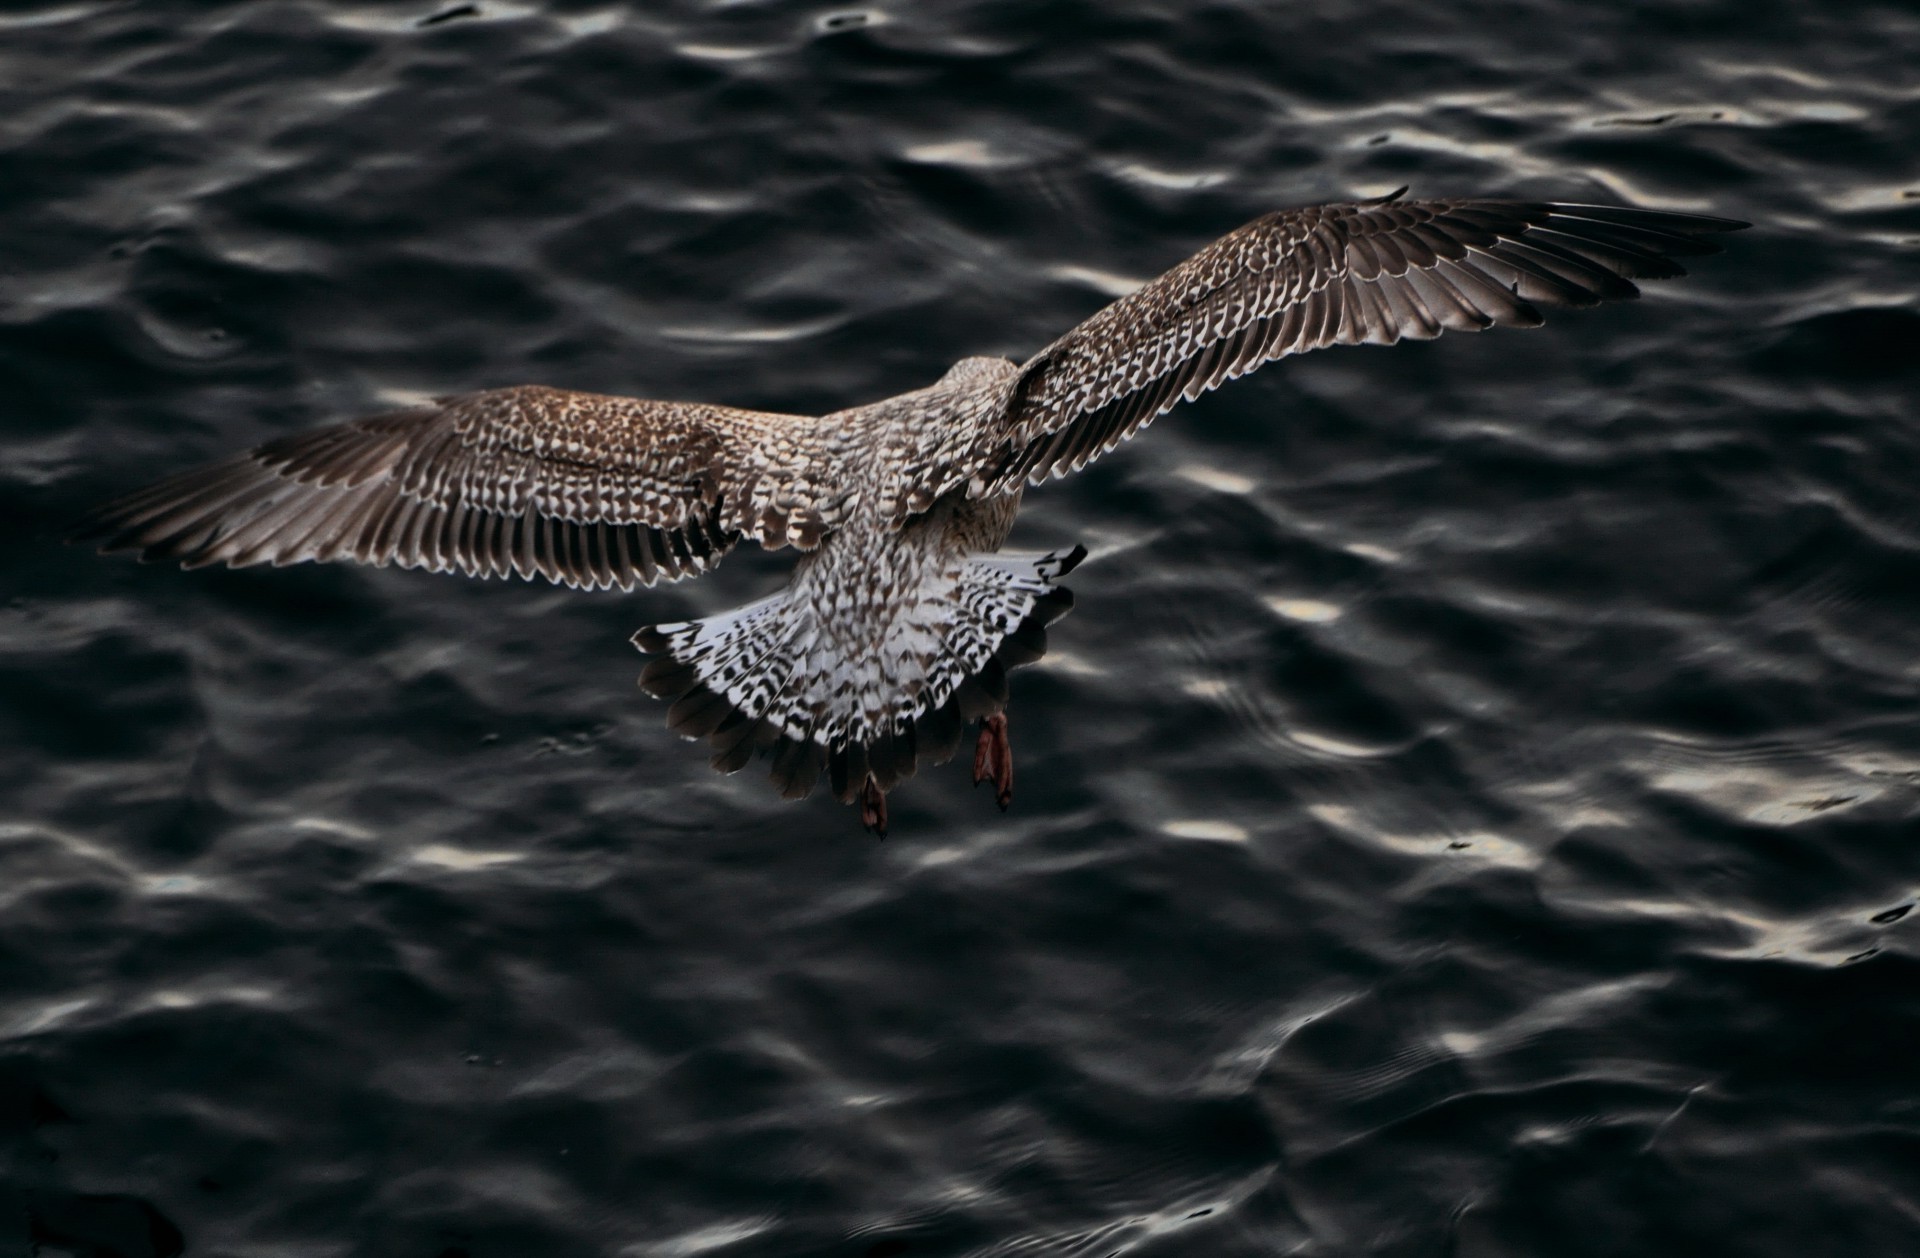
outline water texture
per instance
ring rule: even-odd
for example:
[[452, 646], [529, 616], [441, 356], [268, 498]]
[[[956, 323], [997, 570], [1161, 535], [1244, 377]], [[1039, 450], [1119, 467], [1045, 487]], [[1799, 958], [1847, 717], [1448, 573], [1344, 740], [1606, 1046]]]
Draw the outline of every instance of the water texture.
[[[28, 0], [0, 14], [0, 1150], [0, 1254], [719, 1258], [1184, 1255], [1888, 1255], [1920, 1251], [1920, 828], [1920, 14], [1911, 5], [1748, 0], [1234, 3], [381, 3]], [[1031, 495], [1016, 546], [1089, 545], [1050, 657], [1014, 679], [1015, 807], [1002, 817], [955, 764], [899, 791], [884, 844], [829, 800], [782, 804], [757, 772], [716, 778], [636, 689], [635, 626], [719, 610], [774, 588], [788, 560], [740, 551], [715, 578], [623, 597], [342, 567], [179, 573], [61, 546], [59, 525], [105, 497], [269, 437], [435, 395], [522, 382], [814, 413], [924, 385], [962, 354], [1026, 355], [1121, 292], [1266, 209], [1406, 185], [1417, 195], [1540, 195], [1726, 214], [1758, 225], [1636, 305], [1562, 314], [1543, 329], [1294, 358], [1182, 410], [1085, 474]]]

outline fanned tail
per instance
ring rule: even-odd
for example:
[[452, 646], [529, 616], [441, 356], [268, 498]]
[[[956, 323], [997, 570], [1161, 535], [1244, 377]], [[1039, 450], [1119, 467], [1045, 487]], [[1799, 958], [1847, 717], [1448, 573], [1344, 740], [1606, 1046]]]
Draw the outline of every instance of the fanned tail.
[[804, 798], [824, 771], [837, 798], [852, 803], [870, 783], [883, 794], [924, 764], [952, 759], [967, 723], [1001, 712], [1008, 702], [1007, 671], [1039, 660], [1046, 651], [1046, 626], [1072, 608], [1072, 593], [1054, 583], [1085, 558], [1078, 545], [1070, 551], [1044, 554], [975, 554], [927, 582], [916, 603], [897, 617], [870, 659], [846, 659], [812, 607], [789, 590], [723, 614], [694, 621], [644, 627], [632, 637], [639, 650], [656, 656], [639, 680], [651, 695], [671, 701], [667, 726], [688, 739], [710, 739], [715, 770], [734, 773], [761, 751], [770, 752], [772, 779], [786, 798]]

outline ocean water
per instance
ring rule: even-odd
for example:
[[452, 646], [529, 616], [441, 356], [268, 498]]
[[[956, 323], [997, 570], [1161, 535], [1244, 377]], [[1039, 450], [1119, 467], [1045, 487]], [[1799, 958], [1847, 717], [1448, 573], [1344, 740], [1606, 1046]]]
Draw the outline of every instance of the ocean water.
[[[385, 3], [15, 0], [0, 31], [0, 1255], [632, 1257], [1892, 1255], [1920, 1251], [1920, 724], [1920, 14], [1910, 4], [1361, 2]], [[1757, 225], [1636, 304], [1552, 315], [1544, 329], [1291, 358], [1177, 412], [1084, 474], [1031, 493], [1013, 545], [1090, 547], [1047, 660], [1013, 678], [1014, 807], [1003, 816], [954, 763], [898, 790], [885, 843], [829, 799], [783, 804], [756, 771], [718, 778], [635, 687], [634, 627], [728, 607], [777, 587], [789, 559], [741, 550], [713, 578], [621, 596], [352, 568], [178, 572], [61, 545], [61, 526], [103, 498], [273, 436], [435, 395], [520, 382], [815, 413], [924, 385], [962, 354], [1022, 356], [1220, 233], [1274, 207], [1387, 192], [1543, 196], [1725, 214]]]

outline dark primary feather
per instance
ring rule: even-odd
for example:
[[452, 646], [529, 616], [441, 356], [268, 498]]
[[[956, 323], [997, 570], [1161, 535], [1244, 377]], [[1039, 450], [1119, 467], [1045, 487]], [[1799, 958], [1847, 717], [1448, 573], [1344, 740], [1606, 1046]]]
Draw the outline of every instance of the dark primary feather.
[[1744, 222], [1706, 216], [1589, 205], [1465, 200], [1399, 201], [1397, 193], [1374, 201], [1308, 207], [1271, 213], [1225, 236], [1141, 289], [1113, 303], [1041, 351], [1025, 365], [1002, 424], [988, 434], [971, 492], [978, 498], [1078, 470], [1175, 405], [1277, 358], [1337, 344], [1383, 344], [1505, 325], [1537, 326], [1543, 307], [1579, 307], [1638, 296], [1633, 280], [1684, 275], [1675, 257], [1718, 253], [1702, 235], [1746, 228]]
[[188, 566], [344, 561], [491, 576], [539, 576], [574, 587], [624, 588], [696, 574], [714, 565], [744, 534], [770, 545], [817, 540], [829, 517], [783, 488], [790, 472], [807, 462], [806, 419], [691, 404], [649, 402], [523, 386], [464, 395], [427, 407], [377, 416], [280, 439], [207, 468], [187, 472], [109, 504], [82, 523], [79, 539], [101, 541], [103, 550], [140, 550], [144, 560], [177, 560]]

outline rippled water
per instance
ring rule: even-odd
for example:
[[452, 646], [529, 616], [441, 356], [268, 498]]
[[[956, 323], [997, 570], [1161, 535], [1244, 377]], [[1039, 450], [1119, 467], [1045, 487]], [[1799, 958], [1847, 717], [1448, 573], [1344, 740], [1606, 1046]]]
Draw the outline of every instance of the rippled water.
[[[1920, 499], [1920, 15], [1903, 5], [1464, 3], [443, 4], [74, 2], [0, 13], [0, 379], [5, 382], [0, 849], [0, 1251], [88, 1255], [666, 1256], [1896, 1254], [1920, 1248], [1919, 851]], [[818, 412], [926, 384], [961, 354], [1026, 355], [1106, 300], [1265, 209], [1410, 185], [1417, 194], [1541, 194], [1733, 215], [1758, 225], [1637, 306], [1564, 314], [1543, 330], [1296, 358], [1187, 408], [1084, 475], [1032, 495], [1015, 544], [1091, 547], [1047, 662], [1014, 678], [1015, 807], [1002, 817], [954, 765], [903, 788], [883, 845], [828, 800], [782, 805], [756, 772], [718, 779], [635, 689], [634, 626], [724, 608], [775, 586], [786, 561], [742, 551], [712, 580], [624, 597], [346, 569], [178, 573], [60, 547], [57, 526], [105, 496], [273, 435], [435, 394], [520, 382]]]

